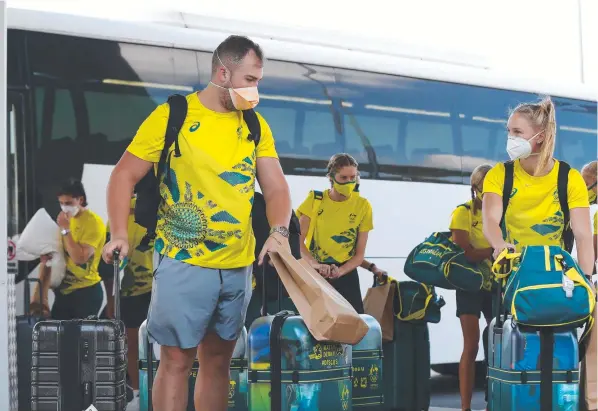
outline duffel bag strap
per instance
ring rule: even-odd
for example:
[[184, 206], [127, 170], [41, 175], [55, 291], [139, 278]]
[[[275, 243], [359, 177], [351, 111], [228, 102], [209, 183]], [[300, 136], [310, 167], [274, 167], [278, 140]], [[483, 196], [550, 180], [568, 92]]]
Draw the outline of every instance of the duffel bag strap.
[[400, 283], [396, 281], [397, 287], [397, 293], [399, 301], [399, 313], [396, 315], [398, 319], [405, 322], [409, 321], [420, 320], [424, 318], [428, 307], [433, 295], [428, 287], [423, 284], [419, 284], [426, 290], [427, 294], [426, 300], [425, 300], [423, 308], [415, 312], [405, 316], [402, 316], [401, 313], [403, 309], [403, 302], [401, 297], [400, 288]]
[[[508, 249], [504, 249], [499, 255], [494, 262], [491, 269], [496, 279], [505, 279], [511, 274], [513, 266], [513, 260], [521, 257], [521, 253], [512, 252]], [[505, 270], [502, 266], [507, 263], [507, 269]]]

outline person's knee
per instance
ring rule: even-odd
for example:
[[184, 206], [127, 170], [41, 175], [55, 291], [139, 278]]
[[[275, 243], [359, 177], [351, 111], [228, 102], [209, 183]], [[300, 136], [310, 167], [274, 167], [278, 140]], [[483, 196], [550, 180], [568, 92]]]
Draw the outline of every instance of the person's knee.
[[216, 333], [211, 332], [203, 340], [199, 348], [200, 364], [200, 368], [208, 369], [212, 372], [228, 372], [230, 365], [230, 361], [236, 344], [236, 340], [230, 341], [221, 339]]
[[182, 349], [177, 347], [161, 346], [160, 349], [160, 365], [159, 369], [172, 376], [177, 375], [183, 375], [187, 376], [191, 370], [195, 355], [195, 349]]

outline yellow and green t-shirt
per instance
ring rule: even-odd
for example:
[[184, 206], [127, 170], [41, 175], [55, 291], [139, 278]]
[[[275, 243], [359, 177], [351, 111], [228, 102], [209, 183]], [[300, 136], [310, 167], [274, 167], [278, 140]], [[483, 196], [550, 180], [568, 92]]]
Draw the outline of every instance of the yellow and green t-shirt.
[[[69, 255], [65, 248], [66, 270], [65, 276], [61, 284], [58, 289], [62, 294], [69, 294], [75, 290], [92, 286], [100, 282], [101, 278], [98, 272], [98, 266], [102, 256], [102, 250], [105, 243], [106, 233], [106, 228], [101, 218], [96, 214], [89, 210], [82, 210], [78, 215], [70, 219], [70, 229], [73, 240], [80, 245], [90, 246], [94, 249], [94, 253], [86, 263], [79, 265], [75, 264]], [[65, 240], [63, 237], [63, 247]]]
[[[505, 240], [515, 245], [519, 252], [523, 246], [532, 245], [557, 245], [562, 246], [562, 233], [564, 225], [564, 217], [561, 209], [558, 195], [557, 184], [558, 171], [560, 163], [556, 161], [552, 170], [545, 176], [531, 176], [522, 168], [519, 161], [515, 161], [513, 186], [505, 218], [507, 236]], [[580, 173], [576, 169], [571, 169], [568, 178], [568, 204], [570, 209], [589, 207], [587, 189]], [[484, 193], [493, 193], [502, 197], [502, 192], [504, 184], [505, 168], [503, 163], [498, 163], [486, 175], [484, 183]]]
[[[482, 209], [477, 209], [474, 214], [473, 207], [473, 201], [469, 199], [469, 201], [459, 206], [453, 211], [449, 228], [451, 230], [462, 230], [468, 232], [469, 236], [469, 243], [476, 249], [480, 249], [491, 248], [483, 233], [482, 216]], [[484, 270], [488, 274], [485, 278], [484, 288], [488, 290], [491, 288], [490, 275], [491, 261], [487, 259], [480, 263], [479, 267]]]
[[451, 230], [462, 230], [469, 233], [469, 239], [470, 243], [474, 248], [479, 249], [489, 248], [490, 246], [483, 233], [482, 218], [482, 213], [480, 208], [474, 214], [473, 209], [472, 200], [469, 201], [459, 206], [453, 211], [449, 228]]
[[321, 263], [331, 263], [342, 264], [349, 260], [355, 253], [358, 233], [373, 231], [373, 219], [372, 208], [368, 200], [358, 195], [353, 195], [345, 201], [338, 202], [331, 200], [328, 189], [324, 193], [315, 218], [311, 215], [314, 202], [314, 194], [312, 190], [306, 199], [299, 207], [297, 211], [298, 217], [305, 215], [311, 218], [310, 224], [316, 224], [312, 242], [308, 247], [314, 258]]
[[[188, 113], [179, 135], [180, 157], [170, 154], [170, 181], [161, 184], [161, 194], [165, 201], [159, 212], [155, 248], [161, 254], [194, 265], [217, 269], [228, 269], [248, 266], [254, 262], [255, 239], [253, 235], [250, 216], [254, 194], [257, 158], [264, 157], [277, 158], [272, 132], [264, 119], [258, 114], [261, 127], [261, 138], [257, 150], [254, 142], [248, 139], [249, 131], [240, 112], [221, 113], [210, 110], [201, 103], [197, 93], [187, 95]], [[158, 163], [164, 144], [165, 134], [169, 113], [169, 105], [165, 103], [156, 108], [142, 124], [128, 149], [130, 153], [141, 159], [154, 163]]]
[[[154, 240], [145, 245], [140, 243], [148, 230], [136, 223], [134, 213], [131, 213], [128, 222], [128, 235], [129, 245], [128, 262], [124, 269], [124, 274], [121, 285], [121, 295], [127, 297], [132, 296], [136, 296], [151, 292], [152, 288], [153, 274], [153, 256]], [[131, 202], [131, 210], [135, 209], [135, 198]], [[110, 229], [108, 223], [107, 230], [109, 236]]]

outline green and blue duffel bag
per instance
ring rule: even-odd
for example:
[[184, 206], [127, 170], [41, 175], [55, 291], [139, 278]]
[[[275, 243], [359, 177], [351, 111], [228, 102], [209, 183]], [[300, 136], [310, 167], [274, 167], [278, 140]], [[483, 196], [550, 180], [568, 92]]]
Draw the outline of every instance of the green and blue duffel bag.
[[394, 301], [394, 310], [397, 318], [401, 321], [415, 323], [439, 323], [441, 318], [441, 308], [446, 304], [442, 296], [437, 295], [434, 287], [412, 281], [395, 281], [396, 285], [396, 297]]
[[466, 260], [464, 250], [452, 241], [450, 232], [435, 232], [424, 241], [413, 249], [407, 258], [404, 268], [405, 274], [415, 281], [440, 288], [452, 290], [456, 289], [470, 292], [474, 292], [484, 289], [491, 289], [490, 269], [483, 264], [473, 264]]
[[[592, 286], [577, 263], [570, 254], [558, 246], [525, 246], [520, 254], [505, 250], [501, 253], [491, 268], [497, 279], [506, 281], [503, 302], [506, 311], [512, 315], [514, 320], [523, 325], [537, 327], [575, 327], [587, 323], [586, 334], [592, 326], [593, 319], [592, 315], [596, 302], [596, 296]], [[502, 271], [505, 261], [508, 268]]]

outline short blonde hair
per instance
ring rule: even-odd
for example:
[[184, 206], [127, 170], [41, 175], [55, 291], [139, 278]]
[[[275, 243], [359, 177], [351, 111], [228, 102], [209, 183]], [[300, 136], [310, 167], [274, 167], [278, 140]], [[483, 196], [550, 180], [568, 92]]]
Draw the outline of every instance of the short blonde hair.
[[546, 97], [536, 103], [525, 103], [519, 104], [516, 108], [512, 110], [511, 115], [516, 113], [525, 116], [533, 127], [543, 132], [545, 137], [540, 150], [540, 157], [534, 173], [535, 176], [544, 169], [552, 158], [554, 154], [556, 133], [556, 117], [554, 105], [550, 97]]
[[581, 171], [582, 175], [588, 175], [592, 176], [597, 179], [598, 179], [598, 160], [595, 160], [583, 166]]

